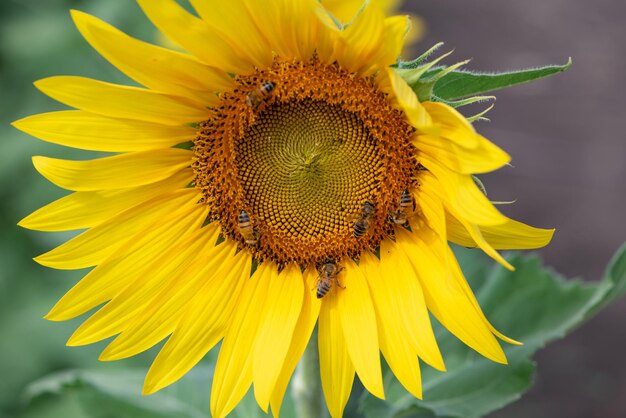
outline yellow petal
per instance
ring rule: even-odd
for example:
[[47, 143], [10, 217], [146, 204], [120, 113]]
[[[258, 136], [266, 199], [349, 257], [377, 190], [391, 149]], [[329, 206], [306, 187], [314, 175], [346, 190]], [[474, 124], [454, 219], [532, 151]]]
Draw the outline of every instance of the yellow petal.
[[376, 322], [376, 316], [366, 280], [356, 264], [351, 260], [346, 260], [345, 265], [345, 279], [343, 283], [345, 289], [337, 288], [337, 307], [343, 329], [347, 349], [358, 376], [366, 389], [375, 396], [384, 399], [384, 394]]
[[391, 293], [395, 290], [396, 282], [395, 277], [389, 281], [382, 278], [378, 260], [374, 255], [365, 251], [361, 256], [359, 266], [367, 278], [375, 308], [378, 328], [378, 332], [381, 350], [387, 362], [394, 374], [406, 389], [416, 397], [421, 398], [422, 394], [421, 378], [418, 357], [414, 349], [409, 342], [410, 337], [403, 320], [404, 312], [394, 305], [394, 297]]
[[506, 222], [507, 218], [498, 211], [477, 186], [471, 176], [458, 174], [444, 167], [437, 161], [426, 155], [420, 155], [420, 161], [431, 173], [423, 173], [420, 177], [420, 185], [431, 195], [439, 196], [444, 205], [454, 209], [466, 222], [482, 225], [498, 225]]
[[383, 30], [382, 39], [379, 46], [372, 59], [380, 69], [396, 63], [404, 47], [405, 39], [411, 25], [410, 21], [408, 16], [393, 16], [385, 19]]
[[[325, 8], [326, 8], [338, 19], [343, 23], [347, 23], [353, 20], [355, 16], [362, 8], [366, 0], [322, 0], [321, 2]], [[399, 9], [402, 0], [369, 0], [370, 7], [379, 7], [385, 14], [389, 14]]]
[[168, 178], [191, 164], [193, 153], [188, 150], [173, 148], [154, 150], [123, 154], [99, 159], [79, 161], [55, 159], [46, 157], [38, 156], [33, 157], [33, 163], [38, 172], [51, 182], [64, 189], [76, 191], [90, 191], [129, 188], [153, 183]]
[[183, 216], [185, 212], [194, 210], [200, 197], [195, 189], [187, 189], [173, 193], [167, 193], [123, 212], [74, 238], [54, 249], [35, 258], [37, 262], [45, 266], [58, 269], [79, 269], [94, 266], [100, 264], [124, 245], [139, 232], [148, 228], [157, 221], [168, 217], [172, 214]]
[[[165, 251], [153, 262], [146, 261], [142, 263], [142, 268], [135, 271], [135, 274], [125, 274], [124, 280], [127, 284], [124, 290], [82, 324], [74, 333], [68, 342], [68, 345], [87, 345], [108, 338], [124, 330], [134, 319], [147, 303], [152, 302], [154, 294], [159, 292], [169, 277], [175, 272], [190, 264], [198, 254], [202, 254], [214, 247], [218, 235], [220, 231], [217, 222], [199, 229], [175, 243]], [[106, 276], [101, 280], [108, 280]]]
[[[139, 5], [147, 16], [161, 32], [171, 40], [182, 47], [205, 63], [213, 67], [221, 69], [228, 73], [239, 74], [246, 74], [252, 72], [254, 68], [254, 63], [248, 61], [243, 57], [237, 54], [236, 50], [218, 33], [205, 22], [189, 13], [173, 0], [138, 0]], [[238, 30], [235, 26], [232, 30]]]
[[188, 126], [167, 126], [160, 124], [120, 119], [108, 118], [82, 111], [58, 111], [31, 116], [14, 122], [12, 126], [38, 138], [53, 143], [80, 149], [109, 152], [125, 152], [142, 151], [169, 147], [192, 140], [195, 136], [195, 129]]
[[76, 192], [55, 201], [39, 209], [19, 222], [18, 225], [29, 229], [43, 231], [61, 231], [91, 228], [122, 212], [139, 204], [157, 197], [162, 194], [183, 188], [193, 180], [193, 174], [191, 169], [185, 169], [164, 180], [148, 185], [128, 189]]
[[[516, 269], [507, 261], [485, 240], [478, 226], [475, 224], [470, 223], [464, 220], [461, 221], [461, 222], [468, 232], [474, 241], [484, 252], [506, 268], [512, 271]], [[456, 216], [462, 219], [454, 210], [455, 209], [449, 208], [453, 216]]]
[[412, 126], [419, 129], [426, 130], [432, 129], [432, 120], [429, 114], [419, 101], [415, 93], [403, 78], [391, 68], [386, 69], [388, 80], [393, 91], [394, 96], [403, 110]]
[[416, 136], [414, 144], [422, 151], [427, 153], [434, 159], [442, 162], [449, 168], [459, 173], [466, 174], [491, 172], [510, 162], [510, 156], [487, 139], [476, 133], [475, 129], [462, 114], [452, 107], [442, 103], [432, 102], [427, 101], [422, 104], [424, 108], [429, 114], [437, 128], [436, 135], [425, 134]]
[[316, 297], [316, 283], [319, 275], [313, 266], [304, 271], [304, 297], [301, 312], [294, 330], [294, 334], [281, 371], [272, 394], [270, 402], [273, 416], [278, 418], [281, 409], [282, 401], [290, 379], [296, 367], [306, 348], [318, 318], [321, 304], [321, 300]]
[[296, 58], [305, 62], [311, 57], [317, 45], [318, 22], [315, 13], [316, 2], [309, 0], [276, 0], [269, 2], [260, 2], [256, 0], [245, 0], [247, 5], [259, 28], [275, 28], [271, 30], [261, 31], [267, 42], [266, 50], [272, 50], [285, 59]]
[[[245, 56], [247, 61], [254, 63], [257, 67], [270, 66], [273, 60], [271, 46], [266, 43], [263, 37], [264, 32], [270, 32], [263, 26], [259, 26], [260, 31], [255, 23], [256, 14], [261, 7], [271, 8], [270, 2], [257, 2], [248, 11], [248, 6], [245, 1], [191, 0], [189, 1], [207, 25], [214, 31], [219, 33], [221, 38], [225, 40], [238, 54]], [[271, 30], [276, 31], [281, 26], [273, 26]], [[285, 15], [291, 18], [290, 14]]]
[[[67, 293], [61, 299], [47, 315], [46, 319], [57, 321], [70, 319], [79, 315], [100, 304], [113, 298], [130, 285], [135, 279], [139, 278], [150, 264], [161, 258], [178, 240], [185, 239], [187, 235], [199, 228], [206, 218], [207, 209], [192, 202], [187, 203], [178, 201], [180, 207], [163, 205], [163, 209], [167, 208], [170, 212], [161, 212], [157, 222], [153, 219], [151, 223], [141, 223], [136, 232], [127, 238], [133, 241], [129, 244], [125, 240], [115, 243], [111, 256], [95, 268]], [[89, 252], [89, 245], [80, 249]]]
[[270, 262], [262, 262], [257, 268], [254, 274], [246, 283], [237, 304], [221, 347], [216, 365], [211, 393], [211, 413], [214, 418], [223, 418], [231, 412], [247, 392], [252, 382], [253, 374], [252, 364], [253, 360], [252, 354], [255, 344], [260, 323], [259, 312], [263, 312], [266, 301], [269, 284], [277, 274], [277, 266]]
[[439, 247], [430, 245], [438, 240], [434, 233], [427, 228], [423, 228], [415, 232], [409, 232], [400, 228], [396, 231], [398, 247], [405, 252], [420, 280], [428, 308], [443, 325], [458, 338], [466, 344], [484, 356], [498, 363], [506, 363], [506, 358], [501, 348], [482, 316], [477, 313], [475, 307], [457, 282], [449, 279], [452, 273], [444, 262], [446, 255], [434, 252]]
[[204, 65], [190, 56], [140, 41], [127, 35], [101, 20], [82, 12], [74, 10], [71, 13], [77, 27], [86, 40], [104, 57], [128, 76], [143, 85], [153, 90], [185, 97], [192, 97], [202, 103], [208, 104], [217, 104], [218, 99], [214, 92], [230, 89], [233, 85], [233, 80], [223, 71]]
[[516, 345], [522, 345], [522, 343], [507, 337], [495, 329], [495, 328], [488, 320], [484, 314], [472, 290], [467, 282], [461, 269], [451, 249], [448, 247], [447, 249], [450, 259], [453, 260], [450, 264], [454, 279], [463, 290], [470, 301], [471, 301], [475, 308], [477, 313], [481, 316], [483, 320], [491, 331], [499, 338], [508, 343]]
[[231, 263], [225, 262], [236, 257], [235, 263], [247, 254], [243, 253], [236, 254], [236, 244], [229, 239], [208, 250], [203, 254], [199, 254], [197, 259], [186, 268], [179, 269], [176, 273], [170, 276], [166, 285], [151, 299], [145, 304], [145, 308], [136, 314], [133, 320], [128, 322], [121, 334], [117, 336], [101, 354], [100, 359], [104, 361], [116, 360], [133, 356], [150, 348], [175, 331], [190, 300], [199, 295], [202, 289], [215, 274], [222, 271], [225, 266], [231, 267]]
[[379, 8], [371, 6], [364, 6], [364, 8], [350, 25], [340, 33], [340, 35], [345, 44], [338, 55], [338, 61], [341, 66], [350, 72], [368, 74], [373, 65], [378, 63], [371, 61], [381, 47], [381, 39], [383, 34], [384, 24], [384, 15]]
[[72, 107], [104, 116], [158, 123], [165, 125], [178, 125], [198, 122], [206, 119], [208, 114], [206, 105], [190, 100], [145, 89], [108, 83], [77, 76], [56, 76], [43, 79], [35, 82], [35, 86], [45, 94], [60, 102]]
[[261, 322], [254, 348], [253, 370], [254, 390], [255, 397], [261, 408], [267, 413], [270, 399], [283, 366], [293, 337], [296, 324], [302, 308], [303, 298], [303, 280], [299, 266], [290, 263], [279, 275], [273, 275], [269, 284], [266, 299], [266, 307], [261, 316]]
[[459, 146], [453, 142], [442, 136], [420, 135], [416, 135], [413, 143], [418, 150], [429, 155], [432, 159], [436, 159], [450, 169], [462, 174], [487, 173], [495, 170], [507, 164], [510, 160], [510, 156], [485, 138], [477, 134], [467, 133], [478, 138], [478, 144], [476, 148], [466, 148]]
[[384, 240], [381, 246], [381, 257], [380, 270], [381, 280], [385, 282], [392, 299], [387, 302], [394, 307], [389, 309], [398, 309], [397, 315], [398, 319], [405, 327], [407, 335], [417, 354], [426, 362], [438, 370], [445, 371], [445, 366], [434, 335], [424, 296], [424, 292], [418, 278], [412, 268], [409, 260], [402, 250], [390, 240]]
[[237, 258], [231, 260], [223, 265], [219, 272], [212, 277], [207, 279], [207, 283], [198, 294], [191, 298], [182, 318], [175, 331], [161, 350], [151, 367], [145, 381], [143, 394], [152, 393], [178, 380], [202, 359], [207, 352], [223, 337], [228, 323], [244, 283], [248, 280], [252, 261], [249, 253], [244, 251], [239, 253]]
[[322, 304], [319, 317], [319, 335], [318, 339], [322, 387], [330, 414], [332, 418], [341, 418], [346, 405], [349, 399], [354, 379], [355, 370], [349, 355], [343, 330], [338, 305], [338, 292], [330, 292], [324, 299]]
[[[536, 228], [509, 218], [504, 224], [496, 225], [478, 226], [483, 237], [494, 249], [507, 250], [517, 250], [541, 248], [548, 244], [551, 240], [555, 230]], [[477, 244], [468, 231], [452, 214], [448, 213], [446, 219], [447, 223], [448, 239], [457, 244], [467, 247], [475, 247]]]

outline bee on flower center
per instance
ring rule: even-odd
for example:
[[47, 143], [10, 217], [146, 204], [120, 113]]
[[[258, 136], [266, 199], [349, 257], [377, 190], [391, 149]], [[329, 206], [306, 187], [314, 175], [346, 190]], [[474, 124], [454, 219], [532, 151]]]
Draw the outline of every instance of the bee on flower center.
[[259, 232], [257, 228], [253, 223], [249, 215], [245, 210], [241, 210], [238, 217], [238, 226], [239, 232], [245, 240], [246, 244], [254, 246], [258, 243], [259, 237]]
[[269, 81], [262, 84], [255, 90], [251, 92], [247, 95], [246, 100], [247, 105], [254, 109], [258, 107], [263, 101], [270, 97], [275, 89], [276, 85], [274, 82]]
[[327, 259], [322, 265], [318, 267], [318, 271], [319, 275], [316, 286], [316, 294], [318, 299], [323, 298], [332, 288], [334, 284], [342, 288], [346, 288], [341, 285], [338, 279], [338, 275], [343, 269], [343, 267], [339, 266], [331, 259]]
[[374, 206], [371, 202], [365, 202], [362, 207], [361, 212], [355, 222], [353, 228], [353, 233], [354, 237], [358, 239], [365, 235], [370, 225], [370, 220], [374, 214], [375, 211]]
[[390, 213], [390, 217], [393, 222], [397, 225], [407, 225], [409, 214], [415, 211], [415, 202], [410, 193], [408, 189], [402, 191], [399, 199], [399, 203], [397, 209]]

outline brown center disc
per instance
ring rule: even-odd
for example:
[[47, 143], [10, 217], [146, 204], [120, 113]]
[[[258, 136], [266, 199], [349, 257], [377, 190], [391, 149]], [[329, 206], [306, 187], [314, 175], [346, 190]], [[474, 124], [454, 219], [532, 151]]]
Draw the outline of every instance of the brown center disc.
[[[260, 260], [270, 259], [282, 264], [294, 261], [303, 266], [330, 258], [357, 257], [361, 251], [378, 247], [380, 241], [393, 232], [387, 216], [397, 207], [400, 192], [412, 184], [417, 165], [410, 139], [413, 132], [401, 112], [391, 108], [386, 96], [377, 89], [372, 79], [355, 77], [334, 65], [326, 66], [317, 61], [289, 63], [277, 60], [272, 68], [238, 79], [239, 88], [222, 95], [222, 106], [211, 111], [211, 117], [201, 124], [194, 146], [195, 185], [201, 189], [214, 218], [219, 220], [225, 235], [239, 242]], [[371, 202], [375, 209], [364, 234], [358, 238], [354, 236], [354, 225], [361, 215], [364, 202]], [[242, 210], [246, 211], [258, 236], [256, 244], [247, 243], [239, 227], [238, 216]], [[270, 82], [275, 88], [263, 89]]]

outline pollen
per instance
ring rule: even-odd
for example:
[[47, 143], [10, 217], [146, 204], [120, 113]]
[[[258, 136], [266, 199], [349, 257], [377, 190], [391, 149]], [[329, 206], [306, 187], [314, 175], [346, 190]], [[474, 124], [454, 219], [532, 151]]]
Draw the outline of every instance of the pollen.
[[[239, 242], [242, 249], [252, 252], [257, 260], [271, 260], [283, 265], [292, 261], [304, 266], [328, 259], [357, 258], [362, 251], [376, 249], [383, 239], [394, 233], [388, 214], [396, 210], [402, 191], [414, 185], [418, 166], [416, 152], [410, 140], [414, 132], [401, 111], [394, 108], [386, 94], [379, 90], [373, 77], [363, 78], [346, 72], [336, 65], [324, 65], [314, 58], [307, 62], [288, 62], [276, 60], [271, 67], [248, 76], [236, 78], [237, 88], [221, 95], [221, 106], [209, 110], [209, 118], [200, 124], [194, 143], [194, 160], [195, 186], [201, 190], [212, 218], [220, 221], [224, 235]], [[258, 240], [251, 246], [238, 221], [242, 209], [248, 214]], [[355, 224], [364, 216], [363, 207], [367, 201], [374, 206], [374, 213], [367, 218], [365, 234], [354, 234]]]

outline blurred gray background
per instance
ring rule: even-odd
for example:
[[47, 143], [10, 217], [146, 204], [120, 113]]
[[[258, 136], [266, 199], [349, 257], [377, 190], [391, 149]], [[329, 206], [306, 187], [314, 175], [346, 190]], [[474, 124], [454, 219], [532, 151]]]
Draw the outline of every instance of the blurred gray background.
[[[598, 280], [611, 255], [625, 239], [626, 173], [626, 89], [622, 80], [626, 70], [626, 25], [626, 4], [620, 0], [527, 0], [523, 1], [473, 0], [469, 1], [407, 0], [406, 8], [426, 20], [427, 32], [418, 49], [423, 50], [440, 41], [457, 50], [447, 63], [473, 58], [468, 68], [479, 70], [506, 70], [564, 62], [572, 55], [574, 64], [570, 71], [561, 75], [499, 93], [495, 109], [490, 112], [491, 123], [477, 124], [479, 131], [512, 154], [514, 167], [483, 177], [492, 200], [517, 200], [516, 204], [502, 207], [504, 213], [537, 226], [558, 228], [551, 246], [540, 251], [545, 261], [566, 276]], [[29, 157], [34, 154], [66, 158], [77, 156], [66, 149], [35, 140], [12, 129], [7, 123], [23, 116], [61, 108], [56, 103], [35, 91], [32, 81], [56, 74], [84, 75], [118, 83], [127, 81], [86, 45], [71, 23], [67, 9], [75, 7], [96, 15], [143, 39], [154, 40], [154, 33], [132, 0], [0, 0], [0, 257], [0, 417], [13, 417], [20, 409], [20, 394], [26, 384], [52, 371], [71, 367], [112, 368], [146, 364], [155, 352], [126, 361], [101, 365], [95, 361], [103, 345], [68, 349], [63, 345], [80, 320], [56, 325], [40, 318], [84, 272], [53, 271], [39, 266], [29, 259], [67, 239], [68, 235], [29, 232], [14, 226], [19, 219], [46, 203], [65, 194], [34, 173]], [[536, 386], [521, 401], [491, 416], [500, 417], [616, 418], [626, 416], [626, 331], [622, 323], [626, 313], [626, 300], [607, 309], [578, 332], [540, 352]], [[73, 407], [65, 405], [57, 413], [30, 408], [27, 418], [65, 416]]]
[[[505, 201], [516, 199], [516, 204], [500, 207], [506, 214], [536, 226], [556, 228], [555, 238], [549, 246], [539, 251], [545, 262], [567, 277], [581, 276], [589, 280], [599, 280], [610, 257], [626, 238], [626, 84], [623, 80], [626, 69], [626, 2], [619, 0], [526, 0], [522, 1], [482, 0], [407, 0], [406, 8], [426, 20], [426, 35], [420, 45], [424, 48], [443, 40], [445, 50], [456, 49], [448, 63], [473, 58], [468, 68], [486, 71], [500, 71], [562, 63], [572, 56], [574, 64], [569, 71], [551, 78], [497, 93], [496, 107], [487, 115], [493, 122], [477, 124], [477, 129], [512, 155], [514, 167], [483, 177], [491, 199]], [[493, 415], [501, 418], [526, 417], [611, 418], [626, 417], [626, 326], [626, 301], [622, 300], [567, 338], [540, 352], [536, 358], [539, 364], [535, 387], [521, 401]]]

